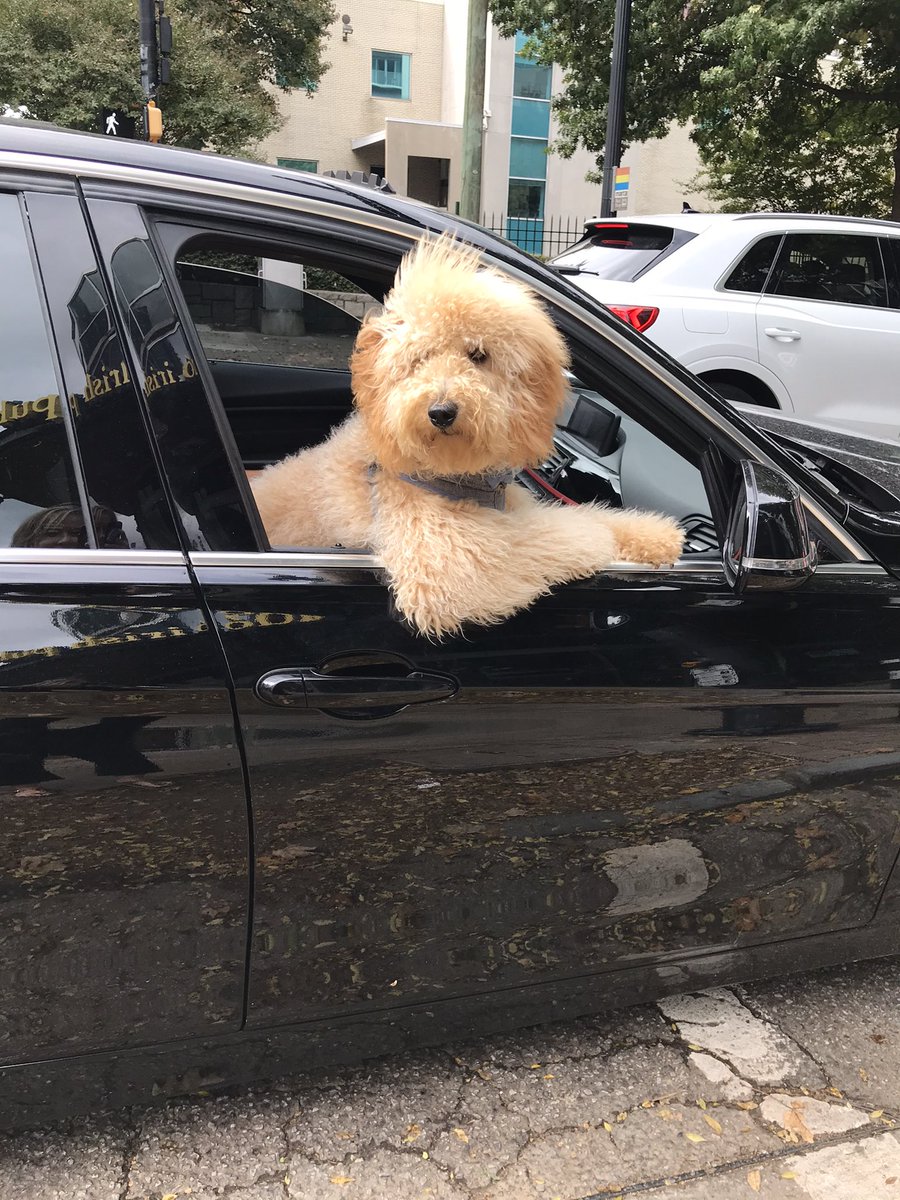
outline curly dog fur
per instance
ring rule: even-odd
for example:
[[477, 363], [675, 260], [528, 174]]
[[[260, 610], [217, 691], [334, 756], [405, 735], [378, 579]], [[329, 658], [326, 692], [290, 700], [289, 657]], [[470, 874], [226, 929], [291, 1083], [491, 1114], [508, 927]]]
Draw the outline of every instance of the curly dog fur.
[[[509, 485], [503, 511], [439, 494], [409, 481], [513, 472], [546, 459], [564, 396], [568, 354], [563, 340], [533, 292], [494, 269], [482, 267], [477, 255], [447, 238], [422, 243], [405, 258], [382, 311], [361, 326], [351, 363], [356, 410], [326, 441], [265, 469], [252, 486], [271, 545], [366, 547], [382, 557], [399, 610], [421, 633], [438, 638], [457, 633], [467, 621], [485, 625], [502, 621], [560, 583], [598, 573], [618, 559], [660, 565], [677, 559], [683, 534], [669, 517], [592, 505], [568, 506], [539, 502], [522, 486]], [[447, 404], [455, 412], [451, 424], [439, 428], [428, 411]]]

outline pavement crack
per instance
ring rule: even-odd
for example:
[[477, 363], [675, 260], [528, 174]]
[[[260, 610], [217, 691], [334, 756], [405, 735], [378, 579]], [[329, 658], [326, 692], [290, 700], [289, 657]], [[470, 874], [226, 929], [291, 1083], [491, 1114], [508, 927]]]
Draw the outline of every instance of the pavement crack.
[[131, 1170], [136, 1156], [138, 1142], [141, 1131], [141, 1122], [135, 1119], [133, 1112], [129, 1111], [125, 1115], [126, 1123], [126, 1135], [122, 1153], [121, 1174], [118, 1183], [118, 1200], [128, 1200]]

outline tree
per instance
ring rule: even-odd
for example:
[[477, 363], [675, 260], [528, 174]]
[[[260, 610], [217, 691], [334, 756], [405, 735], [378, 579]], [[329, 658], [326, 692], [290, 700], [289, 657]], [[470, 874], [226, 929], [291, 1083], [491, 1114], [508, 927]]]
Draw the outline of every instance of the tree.
[[[166, 123], [165, 142], [232, 153], [243, 151], [274, 130], [279, 122], [274, 87], [314, 87], [328, 66], [322, 60], [323, 39], [335, 13], [330, 0], [166, 0], [173, 27], [172, 82], [161, 89], [160, 100]], [[142, 105], [138, 52], [138, 21], [136, 0], [0, 0], [0, 105], [26, 106], [32, 118], [95, 131], [101, 108], [123, 108], [137, 113]]]
[[[672, 122], [692, 122], [692, 137], [699, 147], [707, 190], [728, 206], [828, 210], [900, 219], [900, 24], [896, 0], [719, 0], [642, 0], [633, 6], [624, 140], [626, 144], [663, 136]], [[565, 93], [554, 100], [561, 130], [557, 150], [569, 155], [579, 143], [602, 159], [609, 82], [614, 0], [491, 0], [494, 20], [506, 35], [520, 29], [530, 35], [534, 54], [544, 63], [558, 62], [565, 70]]]

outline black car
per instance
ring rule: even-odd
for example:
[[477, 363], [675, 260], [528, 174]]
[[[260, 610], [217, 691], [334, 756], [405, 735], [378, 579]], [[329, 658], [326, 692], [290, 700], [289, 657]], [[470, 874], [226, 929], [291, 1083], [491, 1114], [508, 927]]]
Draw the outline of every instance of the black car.
[[[0, 121], [0, 800], [3, 825], [0, 910], [0, 1109], [6, 1123], [39, 1121], [86, 1106], [143, 1100], [650, 998], [669, 992], [897, 951], [900, 809], [900, 447], [826, 434], [771, 415], [764, 433], [553, 271], [474, 226], [375, 188], [216, 157]], [[402, 254], [420, 237], [450, 229], [538, 291], [570, 344], [574, 373], [552, 460], [521, 480], [544, 497], [664, 508], [685, 523], [688, 549], [671, 570], [620, 564], [603, 576], [561, 587], [507, 623], [436, 643], [420, 638], [396, 615], [377, 560], [358, 547], [269, 547], [252, 500], [247, 473], [321, 437], [351, 409], [347, 358], [361, 312], [383, 298]], [[417, 704], [409, 675], [451, 676], [456, 694], [444, 703]], [[257, 685], [275, 670], [294, 682], [272, 693]], [[334, 676], [325, 701], [303, 682]]]

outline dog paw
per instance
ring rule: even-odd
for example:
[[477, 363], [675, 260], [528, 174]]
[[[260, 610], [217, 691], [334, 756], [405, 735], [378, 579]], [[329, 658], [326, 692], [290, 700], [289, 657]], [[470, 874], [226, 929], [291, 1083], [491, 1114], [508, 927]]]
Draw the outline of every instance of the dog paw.
[[655, 514], [636, 514], [630, 517], [625, 525], [617, 530], [618, 556], [621, 560], [657, 566], [670, 565], [678, 560], [684, 544], [684, 532], [672, 518]]

